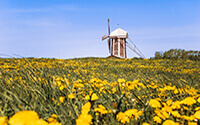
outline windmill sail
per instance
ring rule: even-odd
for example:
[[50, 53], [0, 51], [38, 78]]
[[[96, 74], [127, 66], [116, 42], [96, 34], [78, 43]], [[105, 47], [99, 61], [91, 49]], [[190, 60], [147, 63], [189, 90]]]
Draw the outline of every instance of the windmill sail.
[[[109, 37], [108, 42], [109, 53], [111, 53], [111, 47], [110, 49], [111, 43], [110, 39]], [[108, 21], [108, 33], [110, 36], [110, 31], [109, 18]]]
[[105, 35], [102, 37], [102, 41], [109, 37], [110, 36]]

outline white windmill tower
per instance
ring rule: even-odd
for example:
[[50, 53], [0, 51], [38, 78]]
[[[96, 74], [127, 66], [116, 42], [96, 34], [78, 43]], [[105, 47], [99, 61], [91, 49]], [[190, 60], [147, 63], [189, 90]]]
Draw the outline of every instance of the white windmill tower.
[[[127, 58], [127, 52], [126, 48], [128, 47], [134, 52], [142, 58], [144, 58], [144, 56], [141, 51], [137, 48], [135, 44], [133, 44], [133, 43], [128, 36], [128, 33], [124, 30], [120, 28], [118, 28], [112, 32], [110, 34], [110, 30], [109, 19], [108, 20], [108, 35], [104, 35], [102, 38], [102, 40], [106, 40], [104, 39], [108, 38], [108, 46], [110, 55], [109, 57], [123, 58]], [[133, 48], [129, 43], [128, 45], [127, 39], [129, 39], [132, 43], [134, 46]]]

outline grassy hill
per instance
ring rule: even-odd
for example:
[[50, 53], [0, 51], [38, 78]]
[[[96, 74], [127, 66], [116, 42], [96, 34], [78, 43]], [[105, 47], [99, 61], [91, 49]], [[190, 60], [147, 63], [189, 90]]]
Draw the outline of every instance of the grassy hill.
[[[85, 122], [97, 124], [140, 124], [144, 123], [155, 124], [155, 123], [162, 124], [171, 120], [178, 123], [186, 123], [193, 122], [198, 123], [198, 110], [200, 114], [200, 111], [196, 108], [200, 107], [200, 61], [182, 60], [166, 60], [133, 59], [96, 58], [64, 59], [27, 58], [17, 59], [13, 58], [9, 59], [0, 58], [0, 116], [5, 119], [4, 115], [8, 117], [8, 122], [12, 125], [12, 119], [19, 111], [30, 110], [36, 112], [41, 119], [47, 121], [46, 123], [58, 124], [56, 120], [62, 124], [77, 124]], [[175, 104], [180, 105], [180, 107], [173, 106]], [[191, 99], [188, 101], [184, 99], [186, 99]]]

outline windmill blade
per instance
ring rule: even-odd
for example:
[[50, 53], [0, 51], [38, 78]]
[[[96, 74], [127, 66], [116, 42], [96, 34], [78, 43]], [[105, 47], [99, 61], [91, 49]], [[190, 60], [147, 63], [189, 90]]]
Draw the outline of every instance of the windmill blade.
[[110, 42], [111, 44], [110, 39], [108, 39], [108, 43], [109, 53], [111, 53], [110, 46]]
[[110, 30], [109, 19], [108, 20], [108, 33], [110, 36]]
[[[110, 39], [109, 37], [108, 42], [109, 53], [111, 53], [110, 46], [111, 44]], [[110, 37], [110, 31], [109, 18], [108, 20], [108, 33]]]
[[110, 36], [105, 35], [102, 37], [102, 41], [109, 37]]

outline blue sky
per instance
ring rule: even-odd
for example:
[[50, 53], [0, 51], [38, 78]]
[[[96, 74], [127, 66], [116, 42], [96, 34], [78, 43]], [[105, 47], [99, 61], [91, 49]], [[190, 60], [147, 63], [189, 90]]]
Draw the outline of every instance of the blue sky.
[[[152, 57], [156, 51], [163, 51], [175, 48], [189, 50], [200, 50], [200, 0], [98, 0], [28, 0], [0, 0], [0, 56], [3, 57], [3, 54], [14, 56], [13, 54], [17, 54], [26, 57], [36, 57], [59, 58], [92, 57], [105, 57], [109, 55], [106, 41], [101, 41], [101, 37], [107, 33], [107, 19], [110, 18], [111, 31], [115, 30], [119, 23], [119, 27], [125, 30], [129, 33], [129, 36], [137, 46], [144, 54], [147, 58]], [[128, 58], [136, 57], [137, 55], [128, 50]]]

